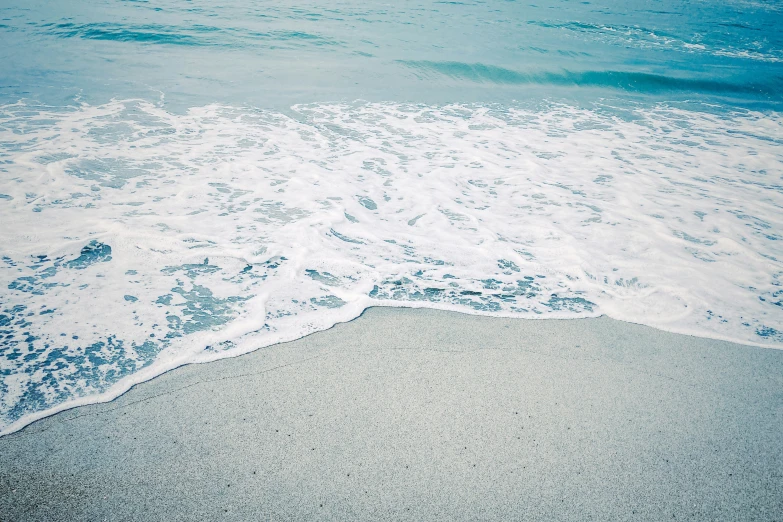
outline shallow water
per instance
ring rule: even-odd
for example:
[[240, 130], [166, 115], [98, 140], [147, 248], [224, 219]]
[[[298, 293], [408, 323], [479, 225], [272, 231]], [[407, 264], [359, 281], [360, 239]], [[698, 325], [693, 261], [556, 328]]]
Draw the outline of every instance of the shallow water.
[[776, 2], [397, 2], [263, 3], [109, 1], [101, 2], [17, 2], [0, 8], [0, 401], [0, 427], [10, 431], [58, 407], [115, 396], [133, 383], [180, 364], [234, 355], [350, 320], [370, 305], [428, 306], [477, 313], [535, 318], [609, 316], [673, 331], [772, 347], [783, 347], [783, 61], [782, 6]]

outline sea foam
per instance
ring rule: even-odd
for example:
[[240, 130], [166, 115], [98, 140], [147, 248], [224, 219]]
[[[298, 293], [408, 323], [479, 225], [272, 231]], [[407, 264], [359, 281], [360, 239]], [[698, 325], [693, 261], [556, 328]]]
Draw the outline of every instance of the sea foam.
[[146, 101], [127, 100], [59, 109], [20, 103], [0, 107], [0, 305], [0, 427], [9, 433], [44, 415], [81, 403], [112, 398], [136, 383], [179, 365], [235, 355], [317, 331], [358, 316], [368, 305], [423, 306], [480, 314], [534, 318], [571, 318], [604, 315], [667, 330], [770, 347], [783, 347], [783, 119], [776, 112], [685, 110], [662, 105], [651, 108], [594, 106], [588, 109], [553, 103], [536, 106], [383, 104], [371, 103], [300, 105], [283, 112], [211, 105], [176, 114]]

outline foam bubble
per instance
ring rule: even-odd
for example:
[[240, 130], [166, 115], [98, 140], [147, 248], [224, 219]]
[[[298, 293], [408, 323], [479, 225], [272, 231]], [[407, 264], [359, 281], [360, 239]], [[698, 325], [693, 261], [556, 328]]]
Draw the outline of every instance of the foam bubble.
[[424, 306], [482, 314], [537, 318], [608, 316], [668, 330], [771, 347], [783, 347], [783, 285], [781, 151], [783, 120], [778, 113], [685, 111], [668, 107], [583, 109], [555, 104], [532, 108], [488, 105], [320, 104], [297, 106], [285, 113], [211, 105], [175, 115], [154, 104], [131, 100], [61, 109], [15, 104], [0, 109], [1, 297], [0, 416], [7, 432], [45, 414], [81, 402], [112, 398], [134, 383], [181, 364], [234, 355], [326, 328], [352, 318], [371, 305]]

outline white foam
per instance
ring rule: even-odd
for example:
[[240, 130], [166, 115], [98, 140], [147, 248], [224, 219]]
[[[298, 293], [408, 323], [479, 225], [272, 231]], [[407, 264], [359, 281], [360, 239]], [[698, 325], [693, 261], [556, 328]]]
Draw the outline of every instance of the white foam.
[[[672, 331], [772, 347], [783, 347], [783, 268], [782, 120], [778, 113], [728, 112], [713, 114], [664, 107], [589, 110], [554, 104], [535, 109], [469, 105], [432, 106], [396, 104], [306, 105], [282, 113], [217, 106], [194, 108], [182, 116], [139, 100], [60, 110], [19, 104], [3, 107], [0, 117], [0, 192], [3, 256], [0, 284], [6, 326], [0, 368], [4, 372], [0, 409], [6, 433], [56, 409], [116, 396], [134, 383], [181, 364], [227, 357], [349, 321], [370, 305], [424, 306], [503, 316], [557, 318], [605, 315]], [[111, 246], [111, 260], [92, 258], [81, 265], [70, 264], [90, 242]]]

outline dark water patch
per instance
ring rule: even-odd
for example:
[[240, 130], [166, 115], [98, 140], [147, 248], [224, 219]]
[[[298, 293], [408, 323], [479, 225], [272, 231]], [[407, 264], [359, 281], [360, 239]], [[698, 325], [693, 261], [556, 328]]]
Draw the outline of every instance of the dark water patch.
[[506, 260], [501, 258], [498, 262], [498, 267], [502, 269], [506, 275], [510, 275], [514, 272], [520, 272], [520, 268], [512, 261]]
[[347, 303], [335, 295], [327, 295], [320, 298], [311, 298], [310, 301], [313, 304], [317, 306], [329, 308], [338, 308], [343, 306]]
[[81, 252], [79, 257], [64, 264], [67, 268], [80, 269], [84, 269], [98, 262], [106, 262], [111, 261], [112, 257], [111, 256], [112, 251], [110, 246], [92, 239], [89, 244], [82, 248]]
[[282, 265], [288, 259], [284, 256], [274, 256], [268, 260], [263, 263], [263, 267], [264, 266], [269, 269], [275, 269]]
[[[59, 268], [63, 266], [74, 268], [67, 263], [63, 263], [65, 256], [61, 256], [55, 259], [51, 259], [46, 255], [33, 256], [33, 262], [26, 265], [27, 268], [35, 272], [26, 276], [21, 276], [8, 284], [8, 289], [33, 295], [43, 295], [50, 289], [56, 287], [67, 287], [70, 283], [54, 282], [48, 280], [57, 274]], [[91, 243], [82, 249], [82, 255], [86, 255], [85, 259], [89, 259], [93, 252], [95, 246]], [[6, 256], [2, 260], [11, 267], [24, 266], [25, 264], [16, 262]], [[69, 263], [79, 262], [77, 268], [83, 267], [79, 260], [86, 261], [81, 257]]]
[[779, 331], [774, 328], [767, 326], [761, 326], [756, 329], [756, 334], [760, 337], [766, 340], [783, 341], [783, 332]]
[[364, 196], [366, 197], [359, 197], [359, 203], [363, 206], [369, 210], [375, 210], [377, 209], [377, 205], [371, 198]]
[[566, 310], [578, 313], [583, 312], [591, 312], [594, 310], [595, 304], [583, 298], [579, 297], [572, 298], [566, 297], [560, 297], [554, 294], [550, 296], [549, 301], [544, 304], [553, 310], [558, 311]]
[[233, 27], [220, 27], [205, 25], [118, 24], [114, 23], [91, 23], [81, 24], [67, 22], [43, 24], [39, 27], [44, 33], [60, 38], [74, 38], [116, 42], [193, 47], [215, 47], [228, 49], [258, 46], [275, 47], [324, 46], [343, 45], [340, 41], [313, 33], [295, 30], [285, 30], [265, 32], [251, 31]]
[[179, 282], [177, 287], [172, 288], [172, 292], [179, 295], [183, 302], [176, 304], [182, 317], [173, 314], [166, 317], [170, 331], [165, 337], [169, 339], [202, 331], [214, 329], [227, 323], [236, 316], [235, 305], [250, 298], [233, 296], [226, 298], [216, 297], [209, 288], [195, 284], [187, 291], [183, 283]]
[[708, 246], [716, 245], [716, 241], [704, 239], [697, 238], [690, 235], [685, 232], [681, 231], [673, 231], [674, 236], [689, 242], [703, 245]]
[[[166, 26], [153, 24], [133, 26], [107, 23], [76, 24], [72, 23], [60, 23], [42, 25], [46, 33], [62, 38], [76, 38], [111, 41], [193, 46], [214, 44], [203, 39], [184, 33], [182, 28], [174, 26]], [[189, 31], [202, 32], [208, 33], [221, 30], [219, 28], [198, 26], [188, 28]]]
[[410, 226], [414, 226], [419, 219], [425, 215], [423, 214], [421, 214], [417, 216], [408, 221], [407, 224]]
[[183, 272], [188, 278], [193, 279], [200, 275], [208, 275], [223, 270], [218, 266], [209, 264], [208, 258], [205, 258], [203, 262], [199, 264], [195, 263], [191, 264], [185, 264], [177, 266], [169, 266], [162, 269], [161, 272], [168, 275], [174, 274], [178, 272]]
[[8, 289], [30, 294], [35, 295], [44, 295], [48, 289], [58, 286], [68, 286], [67, 284], [43, 282], [40, 277], [32, 276], [24, 276], [16, 279], [8, 284]]
[[320, 273], [316, 270], [310, 269], [306, 269], [305, 274], [314, 280], [319, 282], [328, 286], [340, 286], [341, 284], [339, 279], [333, 275], [328, 272], [324, 272]]

